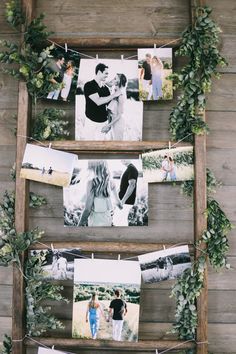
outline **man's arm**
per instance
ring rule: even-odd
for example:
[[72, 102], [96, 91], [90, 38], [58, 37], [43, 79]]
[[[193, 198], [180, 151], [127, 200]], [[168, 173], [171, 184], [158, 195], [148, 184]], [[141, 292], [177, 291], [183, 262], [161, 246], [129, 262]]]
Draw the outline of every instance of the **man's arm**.
[[109, 102], [113, 99], [120, 96], [121, 95], [121, 91], [119, 90], [110, 95], [105, 97], [100, 97], [97, 92], [93, 94], [89, 95], [89, 98], [98, 106], [105, 104]]
[[123, 197], [121, 201], [122, 205], [123, 203], [124, 205], [127, 200], [132, 194], [136, 186], [136, 181], [135, 179], [131, 179], [128, 181], [129, 185], [126, 191], [124, 196]]

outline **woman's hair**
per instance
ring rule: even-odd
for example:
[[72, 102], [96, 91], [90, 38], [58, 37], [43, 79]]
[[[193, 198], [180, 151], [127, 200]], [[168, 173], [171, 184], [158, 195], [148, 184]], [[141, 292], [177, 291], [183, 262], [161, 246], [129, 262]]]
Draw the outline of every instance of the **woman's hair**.
[[170, 155], [169, 157], [169, 161], [171, 161], [172, 163], [173, 159]]
[[158, 56], [153, 56], [152, 60], [153, 59], [156, 60], [158, 63], [159, 61], [157, 57]]
[[119, 86], [118, 84], [119, 88], [124, 87], [125, 87], [126, 83], [127, 83], [127, 79], [125, 75], [121, 73], [122, 74], [118, 73], [117, 75], [119, 79]]
[[96, 304], [96, 293], [93, 293], [91, 297], [91, 299], [89, 303], [89, 308], [96, 308], [97, 307]]
[[88, 169], [93, 171], [94, 172], [94, 176], [92, 180], [92, 190], [94, 194], [95, 197], [101, 196], [105, 197], [109, 197], [110, 193], [109, 185], [110, 179], [110, 174], [108, 168], [107, 162], [103, 160], [99, 161], [89, 161], [88, 164]]
[[73, 60], [69, 60], [66, 65], [67, 70], [69, 68], [74, 68], [75, 64]]

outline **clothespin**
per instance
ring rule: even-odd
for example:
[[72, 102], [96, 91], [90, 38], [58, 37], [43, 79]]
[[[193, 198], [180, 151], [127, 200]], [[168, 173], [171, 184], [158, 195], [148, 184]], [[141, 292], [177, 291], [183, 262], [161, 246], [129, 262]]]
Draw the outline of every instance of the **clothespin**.
[[50, 149], [52, 145], [52, 143], [49, 143], [49, 147], [48, 148]]
[[169, 151], [171, 148], [171, 140], [170, 142], [169, 140], [168, 145]]
[[54, 350], [54, 344], [51, 349]]
[[164, 244], [163, 246], [163, 250], [167, 249], [166, 248]]
[[54, 253], [54, 247], [52, 242], [51, 245], [51, 249]]
[[118, 262], [120, 259], [120, 254], [118, 254]]
[[94, 259], [94, 253], [91, 253], [91, 259]]
[[121, 60], [123, 63], [124, 59], [124, 55], [121, 55]]
[[158, 349], [156, 349], [155, 354], [158, 354]]
[[156, 47], [156, 43], [154, 43], [154, 49], [156, 49], [157, 45]]
[[65, 43], [65, 52], [67, 53], [68, 50], [67, 43]]
[[99, 57], [98, 59], [98, 54], [96, 54], [96, 59], [98, 62]]

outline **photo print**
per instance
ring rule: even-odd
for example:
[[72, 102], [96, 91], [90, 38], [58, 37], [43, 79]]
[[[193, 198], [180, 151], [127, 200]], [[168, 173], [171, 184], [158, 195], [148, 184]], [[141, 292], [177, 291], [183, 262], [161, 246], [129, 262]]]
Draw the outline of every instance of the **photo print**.
[[172, 48], [143, 48], [138, 50], [138, 61], [139, 83], [139, 96], [140, 100], [146, 101], [155, 100], [153, 101], [165, 100], [169, 100], [173, 99], [173, 93], [172, 80], [167, 79], [172, 73]]
[[128, 159], [124, 160], [114, 159], [106, 160], [77, 160], [70, 186], [63, 189], [64, 215], [64, 226], [87, 226], [91, 227], [114, 226], [147, 226], [148, 222], [148, 184], [143, 180], [142, 163], [142, 159]]
[[51, 58], [48, 58], [47, 62], [44, 68], [44, 70], [50, 77], [48, 85], [48, 93], [45, 98], [52, 100], [69, 102], [70, 101], [75, 101], [76, 90], [77, 88], [78, 72], [80, 57], [78, 53], [68, 50], [67, 52], [58, 48], [54, 48], [51, 53], [52, 53]]
[[180, 276], [186, 269], [191, 268], [191, 261], [188, 246], [181, 246], [167, 249], [160, 251], [153, 252], [138, 256], [138, 258], [140, 265], [142, 278], [144, 283], [154, 283], [165, 280], [174, 279]]
[[143, 164], [143, 169], [144, 177], [145, 181], [149, 183], [154, 182], [166, 182], [183, 181], [192, 180], [194, 176], [194, 166], [193, 147], [191, 146], [189, 147], [183, 147], [167, 149], [158, 150], [142, 154]]
[[38, 347], [38, 354], [67, 354], [67, 352], [59, 351], [53, 348], [53, 349], [42, 347]]
[[75, 140], [97, 140], [138, 141], [142, 139], [143, 111], [143, 103], [139, 102], [138, 83], [138, 75], [137, 71], [138, 65], [138, 60], [106, 59], [81, 59], [77, 87], [75, 118], [76, 125], [75, 134]]
[[29, 252], [31, 257], [39, 255], [45, 258], [42, 267], [43, 271], [43, 277], [47, 280], [73, 280], [74, 272], [74, 260], [81, 257], [81, 249], [75, 249], [49, 249], [33, 250]]
[[108, 259], [77, 259], [75, 262], [74, 285], [73, 308], [72, 338], [86, 338], [101, 339], [121, 341], [138, 341], [139, 312], [141, 273], [138, 261], [106, 260]]
[[44, 183], [46, 183], [64, 187], [69, 186], [72, 176], [74, 165], [77, 159], [77, 155], [61, 151], [55, 150], [51, 148], [42, 147], [31, 144], [27, 144], [24, 155], [21, 169], [20, 173], [20, 177]]

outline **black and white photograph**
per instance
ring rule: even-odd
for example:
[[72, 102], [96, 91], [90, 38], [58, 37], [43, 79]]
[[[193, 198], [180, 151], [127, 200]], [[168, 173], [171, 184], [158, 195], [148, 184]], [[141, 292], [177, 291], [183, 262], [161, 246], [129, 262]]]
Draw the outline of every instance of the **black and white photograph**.
[[154, 283], [159, 282], [165, 280], [174, 279], [180, 276], [186, 269], [191, 268], [191, 262], [188, 245], [170, 248], [164, 250], [153, 252], [138, 256], [138, 258], [140, 265], [142, 278], [144, 283]]
[[143, 112], [143, 103], [139, 101], [138, 72], [138, 60], [112, 59], [81, 59], [77, 87], [75, 118], [75, 140], [98, 140], [102, 141], [106, 140], [119, 141], [137, 141], [142, 140]]
[[171, 182], [192, 180], [194, 177], [194, 167], [193, 146], [187, 147], [179, 147], [168, 149], [157, 150], [149, 152], [142, 154], [144, 179], [149, 183], [156, 182]]
[[148, 184], [143, 180], [142, 159], [107, 159], [105, 160], [77, 160], [71, 181], [71, 185], [67, 188], [63, 188], [64, 216], [64, 226], [71, 227], [87, 226], [91, 227], [102, 226], [106, 227], [113, 226], [148, 226]]
[[77, 86], [78, 74], [80, 57], [77, 53], [73, 53], [70, 51], [62, 51], [57, 49], [53, 49], [53, 57], [49, 58], [44, 70], [49, 74], [51, 78], [49, 82], [49, 86], [50, 90], [45, 98], [56, 101], [62, 101], [66, 102], [75, 101], [75, 98]]
[[172, 81], [168, 78], [172, 73], [172, 48], [142, 48], [138, 50], [138, 55], [139, 89], [139, 96], [140, 100], [146, 101], [150, 101], [169, 100], [173, 99], [173, 88]]
[[38, 347], [38, 354], [67, 354], [67, 352], [60, 351], [53, 348], [52, 349], [43, 347]]
[[36, 256], [39, 254], [44, 257], [44, 260], [42, 268], [43, 270], [43, 277], [47, 280], [73, 280], [74, 272], [74, 260], [81, 257], [81, 249], [73, 248], [75, 249], [56, 249], [48, 249], [34, 250], [30, 251], [30, 256]]
[[75, 260], [74, 287], [73, 305], [72, 338], [86, 338], [136, 342], [138, 339], [138, 335], [140, 299], [141, 272], [138, 261], [95, 259], [82, 259], [80, 260]]
[[25, 150], [21, 168], [20, 173], [20, 177], [23, 178], [36, 181], [55, 185], [65, 187], [69, 186], [74, 168], [75, 163], [78, 158], [77, 155], [49, 148], [38, 146], [31, 144], [27, 144]]

